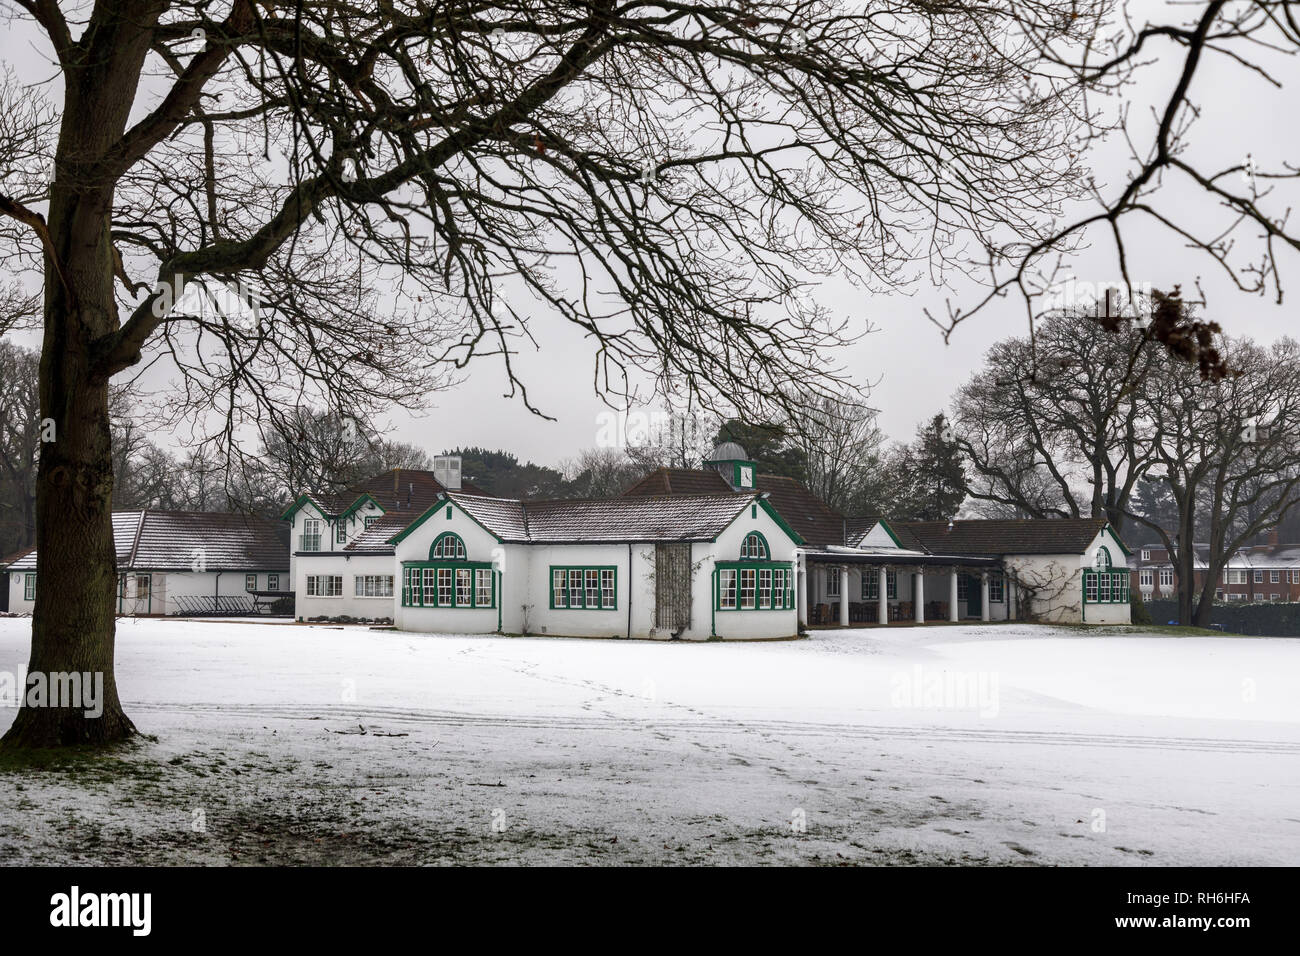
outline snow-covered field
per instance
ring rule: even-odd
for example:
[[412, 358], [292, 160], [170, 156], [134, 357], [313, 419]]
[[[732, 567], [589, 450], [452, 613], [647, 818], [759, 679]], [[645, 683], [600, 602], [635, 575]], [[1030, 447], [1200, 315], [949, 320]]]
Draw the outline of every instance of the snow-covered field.
[[[0, 862], [151, 863], [765, 863], [1300, 864], [1300, 640], [1120, 634], [1016, 625], [821, 632], [799, 642], [704, 644], [419, 635], [351, 628], [198, 621], [122, 620], [118, 630], [118, 682], [129, 714], [151, 739], [126, 754], [38, 770], [0, 769]], [[27, 660], [30, 621], [4, 618], [0, 623], [0, 671], [20, 672]], [[0, 731], [13, 719], [0, 707]]]

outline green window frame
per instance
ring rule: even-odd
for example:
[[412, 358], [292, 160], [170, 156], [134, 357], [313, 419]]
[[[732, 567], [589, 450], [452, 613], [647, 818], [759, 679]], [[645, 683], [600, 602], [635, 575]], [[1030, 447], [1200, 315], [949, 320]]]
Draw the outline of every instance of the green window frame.
[[1085, 570], [1083, 574], [1082, 596], [1084, 604], [1127, 604], [1130, 600], [1130, 575], [1127, 570], [1109, 571]]
[[879, 573], [874, 569], [868, 568], [862, 572], [860, 576], [861, 582], [861, 597], [863, 601], [878, 601], [879, 597]]
[[739, 555], [741, 560], [748, 560], [765, 561], [770, 560], [771, 552], [766, 538], [759, 531], [750, 531], [743, 540]]
[[796, 574], [789, 562], [756, 562], [750, 558], [737, 561], [719, 562], [715, 564], [713, 586], [714, 595], [713, 604], [716, 611], [751, 611], [792, 610], [795, 606], [794, 583]]
[[887, 600], [896, 600], [898, 595], [897, 590], [897, 572], [891, 569], [887, 571], [886, 579], [887, 585]]
[[32, 572], [27, 572], [24, 576], [24, 600], [30, 601], [34, 601], [35, 597], [36, 583], [36, 573]]
[[1005, 603], [1005, 580], [1003, 576], [999, 574], [993, 574], [989, 576], [989, 599], [990, 603]]
[[404, 562], [402, 566], [401, 587], [401, 606], [449, 609], [485, 609], [497, 607], [499, 598], [497, 574], [491, 562], [449, 560], [434, 562]]
[[617, 579], [617, 566], [563, 566], [551, 565], [550, 570], [550, 609], [588, 610], [618, 610]]
[[444, 532], [436, 537], [430, 548], [429, 558], [430, 562], [441, 561], [464, 561], [467, 557], [467, 551], [463, 539], [454, 532]]

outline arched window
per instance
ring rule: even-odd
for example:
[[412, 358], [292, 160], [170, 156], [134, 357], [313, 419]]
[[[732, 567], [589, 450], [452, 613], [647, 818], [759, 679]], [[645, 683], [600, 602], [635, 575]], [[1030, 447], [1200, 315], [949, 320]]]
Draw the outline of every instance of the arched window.
[[1094, 561], [1094, 569], [1100, 571], [1109, 571], [1112, 566], [1112, 559], [1109, 551], [1104, 545], [1098, 548]]
[[430, 560], [465, 560], [467, 555], [463, 540], [455, 533], [447, 532], [438, 536], [430, 549]]
[[744, 539], [740, 552], [740, 559], [745, 560], [767, 560], [770, 555], [768, 545], [763, 535], [757, 532], [751, 532]]

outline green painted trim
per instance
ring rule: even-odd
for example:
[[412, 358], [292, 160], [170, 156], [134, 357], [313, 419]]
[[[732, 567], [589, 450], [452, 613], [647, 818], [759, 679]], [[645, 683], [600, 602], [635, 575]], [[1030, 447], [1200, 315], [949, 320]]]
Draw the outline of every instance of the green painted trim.
[[[498, 626], [500, 626], [500, 605], [495, 566], [492, 562], [448, 560], [435, 561], [409, 561], [401, 563], [402, 573], [395, 582], [395, 588], [400, 589], [399, 598], [402, 607], [466, 610], [498, 609]], [[452, 604], [442, 604], [437, 601], [437, 575], [434, 576], [434, 604], [423, 603], [423, 571], [427, 569], [452, 571]], [[470, 577], [470, 604], [459, 604], [455, 602], [456, 570], [469, 570], [473, 572]], [[490, 570], [492, 594], [489, 604], [478, 604], [477, 571]], [[418, 588], [420, 601], [413, 600], [416, 587], [411, 585], [408, 591], [409, 579], [408, 572], [419, 572], [420, 584]]]
[[[786, 611], [797, 611], [794, 593], [797, 587], [797, 570], [793, 562], [742, 560], [733, 561], [716, 561], [714, 567], [714, 591], [713, 610], [726, 612], [739, 611], [753, 612]], [[774, 603], [768, 607], [759, 606], [761, 572], [765, 570], [774, 571], [780, 570], [785, 572], [785, 585], [779, 589], [784, 603], [779, 607]], [[737, 571], [736, 600], [736, 607], [724, 607], [720, 605], [720, 575], [723, 570]], [[741, 571], [753, 571], [755, 575], [755, 607], [741, 607], [740, 602], [740, 575]], [[778, 590], [773, 579], [772, 594], [775, 599]]]
[[[577, 610], [618, 611], [618, 565], [550, 565], [548, 569], [548, 607], [554, 610]], [[613, 586], [614, 602], [613, 606], [606, 606], [602, 603], [597, 607], [586, 607], [586, 597], [585, 574], [589, 571], [603, 572], [612, 570], [614, 582]], [[568, 601], [571, 590], [568, 584], [568, 576], [571, 571], [583, 571], [583, 606], [575, 607]], [[566, 606], [557, 606], [555, 602], [554, 573], [561, 570], [565, 575], [565, 584]]]
[[362, 493], [349, 507], [348, 509], [338, 516], [338, 521], [343, 521], [347, 519], [367, 501], [374, 505], [382, 514], [386, 513], [384, 508], [368, 493]]
[[[1126, 567], [1121, 570], [1098, 571], [1093, 569], [1084, 569], [1082, 575], [1082, 607], [1086, 609], [1089, 604], [1098, 605], [1104, 604], [1117, 605], [1129, 604], [1131, 600], [1131, 571]], [[1087, 596], [1089, 578], [1094, 575], [1099, 579], [1101, 575], [1107, 575], [1114, 579], [1110, 582], [1112, 586], [1108, 590], [1108, 598], [1104, 601], [1100, 599], [1100, 579], [1096, 583], [1098, 599], [1090, 601]], [[1116, 597], [1115, 581], [1121, 582], [1118, 592], [1123, 596]]]
[[1125, 544], [1111, 525], [1108, 522], [1101, 530], [1110, 536], [1120, 548], [1125, 557], [1130, 557], [1133, 553]]
[[455, 532], [448, 531], [437, 535], [430, 546], [428, 560], [431, 562], [448, 562], [452, 561], [461, 562], [465, 560], [465, 558], [452, 557], [444, 555], [440, 558], [434, 556], [434, 551], [438, 547], [439, 543], [449, 538], [459, 542], [460, 546], [459, 550], [468, 556], [468, 550], [462, 537]]
[[757, 561], [771, 561], [773, 553], [769, 543], [764, 535], [760, 532], [756, 530], [746, 532], [742, 540], [742, 552], [745, 544], [751, 536], [757, 536], [762, 543], [763, 549], [767, 556], [766, 558], [747, 558], [742, 556], [740, 560], [748, 562]]
[[280, 515], [280, 520], [290, 520], [294, 514], [306, 504], [311, 504], [324, 519], [328, 520], [332, 517], [323, 511], [317, 503], [311, 500], [310, 494], [302, 494]]
[[409, 536], [425, 522], [444, 507], [454, 508], [489, 535], [498, 543], [505, 543], [501, 537], [486, 526], [467, 510], [455, 503], [451, 498], [441, 497], [413, 522], [400, 532], [384, 542], [396, 545]]
[[896, 546], [900, 549], [906, 550], [904, 546], [892, 528], [888, 523], [886, 519], [882, 518], [878, 522], [879, 525], [884, 527], [889, 536]]

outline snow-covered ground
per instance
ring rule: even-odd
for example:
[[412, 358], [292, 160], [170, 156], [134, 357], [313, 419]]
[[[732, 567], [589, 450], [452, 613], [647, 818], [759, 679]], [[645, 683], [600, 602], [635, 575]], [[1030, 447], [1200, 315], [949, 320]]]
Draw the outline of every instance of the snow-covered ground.
[[[151, 740], [123, 755], [37, 771], [0, 769], [0, 862], [193, 863], [382, 862], [1248, 864], [1300, 864], [1300, 640], [1179, 637], [1008, 625], [825, 631], [796, 642], [705, 644], [420, 635], [343, 627], [200, 621], [122, 620], [118, 629], [118, 682], [129, 713]], [[27, 660], [30, 621], [4, 618], [0, 623], [0, 671], [20, 672]], [[0, 731], [13, 718], [0, 707]]]

